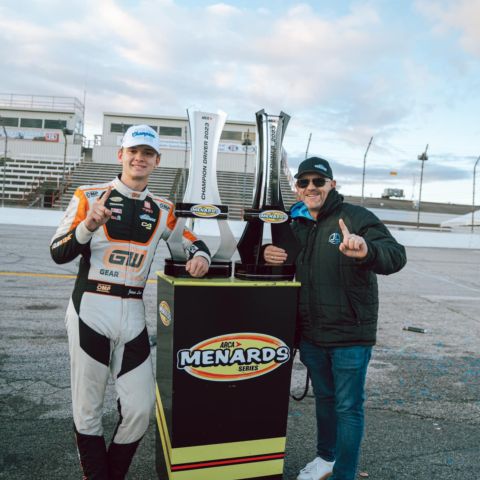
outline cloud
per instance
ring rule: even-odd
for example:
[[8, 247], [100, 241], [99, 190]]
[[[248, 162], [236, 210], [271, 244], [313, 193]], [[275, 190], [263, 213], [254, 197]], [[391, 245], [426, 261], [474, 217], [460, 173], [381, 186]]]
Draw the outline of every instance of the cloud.
[[440, 34], [445, 34], [453, 30], [459, 32], [459, 44], [468, 52], [476, 56], [480, 56], [480, 31], [478, 27], [478, 20], [480, 17], [480, 0], [418, 0], [416, 3], [418, 10], [422, 13], [433, 23], [435, 31]]
[[[480, 85], [477, 63], [470, 58], [480, 53], [480, 34], [475, 21], [480, 17], [480, 0], [414, 0], [407, 2], [352, 1], [348, 2], [264, 2], [253, 6], [245, 2], [181, 2], [177, 0], [70, 0], [27, 0], [25, 8], [19, 9], [17, 0], [2, 0], [0, 7], [0, 34], [2, 91], [14, 93], [75, 96], [81, 99], [86, 90], [88, 134], [100, 133], [103, 112], [185, 115], [185, 107], [196, 105], [206, 109], [224, 109], [231, 119], [254, 121], [254, 112], [262, 108], [272, 115], [284, 110], [293, 117], [287, 130], [286, 142], [292, 163], [304, 154], [309, 133], [314, 132], [310, 151], [341, 159], [346, 177], [359, 180], [358, 169], [370, 136], [374, 138], [369, 160], [372, 175], [385, 176], [391, 167], [409, 163], [426, 143], [437, 141], [439, 151], [454, 152], [455, 142], [468, 127], [478, 136], [478, 122], [461, 123], [471, 109], [476, 115]], [[468, 162], [453, 156], [452, 168], [469, 170]], [[460, 123], [453, 135], [449, 122]], [[433, 173], [436, 168], [433, 161], [427, 167]], [[453, 108], [458, 108], [455, 118], [450, 115]], [[425, 28], [425, 17], [432, 28]], [[459, 43], [466, 54], [460, 55]]]
[[219, 3], [217, 4], [211, 5], [206, 8], [207, 12], [213, 14], [213, 15], [226, 16], [237, 15], [241, 13], [241, 10], [231, 5], [230, 5], [223, 3]]

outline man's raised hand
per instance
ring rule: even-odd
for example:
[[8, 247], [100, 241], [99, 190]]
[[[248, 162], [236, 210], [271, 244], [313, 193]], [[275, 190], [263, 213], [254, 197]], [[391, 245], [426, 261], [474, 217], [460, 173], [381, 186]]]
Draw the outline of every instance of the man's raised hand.
[[353, 258], [362, 259], [366, 257], [368, 252], [368, 247], [366, 242], [364, 238], [360, 236], [350, 233], [347, 227], [342, 219], [339, 219], [339, 226], [341, 230], [343, 236], [343, 240], [338, 249], [345, 255]]
[[106, 223], [112, 216], [112, 211], [105, 207], [105, 204], [108, 199], [110, 195], [112, 190], [112, 186], [109, 186], [104, 194], [100, 197], [95, 200], [92, 205], [87, 214], [85, 221], [85, 225], [88, 230], [92, 232], [98, 229], [102, 225]]

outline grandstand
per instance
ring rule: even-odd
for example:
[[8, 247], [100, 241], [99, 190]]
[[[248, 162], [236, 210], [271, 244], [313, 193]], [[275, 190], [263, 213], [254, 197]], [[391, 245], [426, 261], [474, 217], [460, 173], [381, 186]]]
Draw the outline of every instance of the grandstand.
[[78, 157], [67, 157], [64, 165], [63, 158], [48, 156], [29, 156], [25, 154], [20, 155], [15, 158], [8, 158], [4, 165], [0, 169], [0, 177], [2, 180], [2, 197], [7, 204], [13, 204], [25, 206], [51, 206], [51, 202], [45, 202], [45, 193], [50, 192], [50, 198], [53, 192], [60, 192], [63, 178], [67, 178], [82, 159]]
[[[235, 220], [243, 219], [243, 208], [250, 208], [253, 195], [254, 181], [254, 173], [243, 174], [236, 172], [218, 171], [217, 180], [222, 204], [229, 205], [229, 218]], [[159, 166], [151, 175], [149, 183], [149, 189], [153, 193], [174, 201], [181, 201], [188, 176], [188, 169]], [[96, 183], [108, 182], [122, 170], [119, 164], [105, 164], [84, 162], [72, 172], [66, 192], [65, 197], [70, 198], [78, 186]], [[283, 172], [281, 178], [281, 188], [285, 206], [289, 207], [296, 200], [294, 194], [290, 187], [289, 180]], [[59, 206], [58, 200], [55, 206]]]

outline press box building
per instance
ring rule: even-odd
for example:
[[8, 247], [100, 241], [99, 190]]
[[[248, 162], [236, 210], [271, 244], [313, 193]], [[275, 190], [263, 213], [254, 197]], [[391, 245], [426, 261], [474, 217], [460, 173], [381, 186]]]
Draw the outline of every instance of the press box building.
[[27, 202], [34, 196], [41, 185], [47, 181], [60, 185], [65, 176], [82, 160], [84, 106], [78, 99], [73, 97], [9, 94], [0, 94], [0, 156], [2, 160], [0, 168], [1, 192], [6, 201]]
[[[123, 134], [132, 124], [147, 124], [159, 133], [162, 152], [161, 167], [188, 168], [190, 155], [190, 136], [187, 117], [154, 115], [141, 115], [109, 112], [104, 114], [103, 121], [103, 133], [95, 138], [92, 157], [94, 163], [116, 163], [118, 150], [121, 144]], [[222, 132], [218, 151], [217, 170], [237, 172], [253, 172], [255, 165], [255, 156], [256, 126], [255, 122], [227, 120]]]

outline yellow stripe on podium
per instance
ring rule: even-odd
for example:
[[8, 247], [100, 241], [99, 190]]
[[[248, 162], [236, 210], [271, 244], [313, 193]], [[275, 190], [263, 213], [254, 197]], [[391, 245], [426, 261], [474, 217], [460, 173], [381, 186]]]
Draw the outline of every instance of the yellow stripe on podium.
[[275, 460], [271, 461], [259, 462], [245, 464], [219, 467], [206, 468], [202, 469], [177, 472], [173, 472], [171, 479], [176, 480], [236, 480], [269, 476], [276, 475], [281, 475], [283, 471], [283, 460]]
[[158, 429], [168, 473], [169, 480], [231, 480], [253, 478], [265, 476], [281, 475], [283, 471], [286, 437], [282, 437], [216, 444], [192, 446], [188, 447], [172, 448], [158, 385], [156, 389], [156, 413]]

